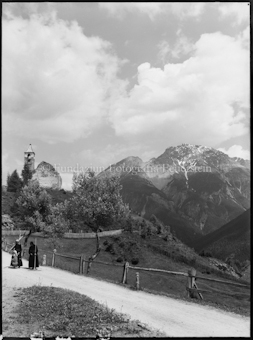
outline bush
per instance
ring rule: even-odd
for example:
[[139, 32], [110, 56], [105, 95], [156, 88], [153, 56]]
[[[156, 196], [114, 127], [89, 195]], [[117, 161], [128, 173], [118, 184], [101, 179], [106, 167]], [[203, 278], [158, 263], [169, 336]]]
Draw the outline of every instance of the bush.
[[131, 262], [133, 265], [137, 265], [139, 263], [139, 259], [137, 258], [132, 258]]
[[205, 257], [213, 257], [212, 253], [209, 251], [202, 250], [199, 254], [200, 256]]
[[123, 262], [123, 258], [121, 257], [119, 257], [115, 260], [120, 263]]
[[108, 245], [108, 241], [106, 239], [103, 243], [103, 245], [107, 246]]
[[114, 251], [113, 244], [111, 243], [106, 247], [105, 251], [109, 252]]

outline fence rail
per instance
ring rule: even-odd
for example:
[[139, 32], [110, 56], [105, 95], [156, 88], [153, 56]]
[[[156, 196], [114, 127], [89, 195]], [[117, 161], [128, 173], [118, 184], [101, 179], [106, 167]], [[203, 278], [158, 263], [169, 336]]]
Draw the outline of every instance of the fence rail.
[[80, 260], [81, 256], [74, 256], [61, 254], [54, 252], [56, 253], [52, 253], [56, 255], [54, 256], [58, 256], [67, 258]]
[[[64, 234], [63, 238], [72, 239], [81, 239], [81, 238], [85, 239], [96, 238], [96, 233], [92, 232], [88, 233], [75, 233], [69, 232]], [[29, 232], [29, 230], [26, 230], [20, 229], [18, 230], [2, 230], [2, 236], [17, 236], [21, 234], [26, 236]], [[116, 230], [110, 230], [99, 232], [99, 237], [103, 237], [116, 236], [122, 234], [123, 230], [124, 229], [118, 229]], [[31, 234], [34, 236], [37, 237], [45, 237], [45, 235], [41, 232], [36, 232]]]
[[164, 273], [174, 275], [184, 276], [188, 276], [188, 274], [187, 273], [179, 272], [169, 271], [160, 269], [148, 268], [139, 267], [135, 266], [136, 267], [130, 266], [129, 265], [129, 269], [133, 269], [137, 270], [153, 272], [155, 273], [156, 272]]

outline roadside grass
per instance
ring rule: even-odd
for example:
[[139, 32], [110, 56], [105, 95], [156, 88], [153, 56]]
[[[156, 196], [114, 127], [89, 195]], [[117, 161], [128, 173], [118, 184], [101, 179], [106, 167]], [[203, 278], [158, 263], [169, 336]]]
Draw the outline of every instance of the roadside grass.
[[[136, 254], [127, 253], [127, 256], [131, 255], [129, 259], [134, 255], [139, 258], [139, 262], [137, 266], [148, 268], [156, 268], [187, 273], [189, 269], [193, 268], [197, 269], [197, 275], [210, 278], [239, 282], [244, 283], [241, 281], [211, 268], [208, 275], [202, 275], [208, 267], [208, 262], [206, 258], [196, 257], [197, 261], [192, 265], [180, 261], [181, 245], [177, 244], [173, 249], [172, 245], [162, 240], [155, 239], [155, 244], [160, 247], [174, 252], [172, 258], [149, 249], [148, 244], [148, 240], [144, 240], [135, 234], [131, 236], [136, 242], [137, 238], [140, 248], [136, 250]], [[232, 286], [209, 281], [197, 280], [198, 288], [212, 291], [212, 293], [202, 292], [204, 300], [190, 299], [189, 301], [196, 302], [202, 304], [208, 304], [224, 310], [247, 316], [250, 316], [250, 307], [249, 290], [245, 288], [237, 287]], [[98, 257], [92, 264], [89, 276], [115, 283], [121, 284], [123, 269], [123, 262], [119, 263], [115, 260], [123, 253], [118, 254], [118, 248], [115, 246], [116, 253], [113, 255], [107, 251], [103, 241], [112, 242], [114, 245], [123, 243], [128, 244], [131, 237], [123, 235], [115, 238], [109, 237], [101, 238], [102, 249]], [[159, 273], [154, 273], [139, 271], [140, 289], [150, 292], [168, 295], [172, 297], [183, 299], [187, 298], [187, 277], [177, 276]], [[60, 254], [68, 254], [74, 256], [84, 255], [86, 259], [95, 252], [97, 242], [93, 239], [62, 239], [60, 242], [61, 246], [56, 250]], [[79, 273], [79, 260], [56, 256], [55, 266], [61, 269], [67, 270], [77, 274]], [[40, 263], [42, 263], [42, 255], [47, 254], [47, 264], [51, 266], [53, 247], [49, 245], [46, 239], [38, 237], [36, 239], [39, 250]], [[137, 270], [129, 269], [127, 284], [133, 290], [136, 286], [136, 274]], [[111, 266], [98, 263], [95, 261], [109, 262]], [[8, 242], [13, 242], [16, 237], [8, 237]], [[231, 293], [231, 296], [220, 293], [223, 291]], [[185, 254], [191, 259], [193, 255], [189, 249], [189, 255]], [[244, 293], [245, 295], [238, 296], [233, 295], [237, 293]], [[26, 252], [25, 258], [29, 259]], [[33, 236], [29, 239], [34, 241]], [[84, 275], [87, 275], [85, 270]], [[131, 261], [129, 261], [132, 267]]]
[[120, 314], [111, 309], [106, 306], [100, 304], [88, 297], [72, 291], [64, 289], [52, 287], [40, 286], [34, 286], [22, 289], [19, 295], [19, 304], [17, 308], [18, 318], [18, 323], [29, 325], [35, 325], [33, 332], [43, 331], [45, 337], [58, 336], [83, 337], [92, 336], [105, 337], [118, 336], [120, 335], [138, 337], [143, 336], [143, 330], [145, 330], [145, 336], [163, 335], [161, 333], [148, 330], [146, 326], [137, 321], [130, 321], [124, 314]]

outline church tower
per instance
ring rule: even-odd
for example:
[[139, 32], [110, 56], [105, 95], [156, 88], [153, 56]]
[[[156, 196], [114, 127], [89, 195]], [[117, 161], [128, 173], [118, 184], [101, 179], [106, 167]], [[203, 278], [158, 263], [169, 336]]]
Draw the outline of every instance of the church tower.
[[32, 145], [30, 144], [26, 152], [24, 152], [24, 164], [28, 164], [30, 171], [33, 171], [35, 168], [35, 154], [32, 148]]

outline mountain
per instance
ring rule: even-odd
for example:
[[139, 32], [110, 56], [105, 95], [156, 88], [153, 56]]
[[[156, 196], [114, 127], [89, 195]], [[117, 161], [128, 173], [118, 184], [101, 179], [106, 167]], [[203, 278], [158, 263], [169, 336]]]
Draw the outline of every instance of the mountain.
[[106, 169], [100, 176], [109, 176], [116, 175], [120, 177], [122, 187], [122, 195], [125, 202], [129, 204], [131, 209], [147, 219], [154, 215], [162, 221], [165, 225], [169, 225], [179, 239], [187, 243], [200, 236], [212, 232], [244, 212], [250, 207], [250, 162], [239, 158], [232, 158], [220, 151], [212, 148], [198, 145], [183, 144], [179, 146], [167, 148], [163, 154], [144, 163], [139, 157], [128, 157]]
[[210, 251], [214, 257], [220, 258], [224, 260], [233, 253], [235, 258], [241, 261], [250, 260], [250, 224], [251, 210], [249, 209], [243, 213], [220, 228], [209, 234], [202, 237], [192, 245], [197, 252], [204, 250]]

